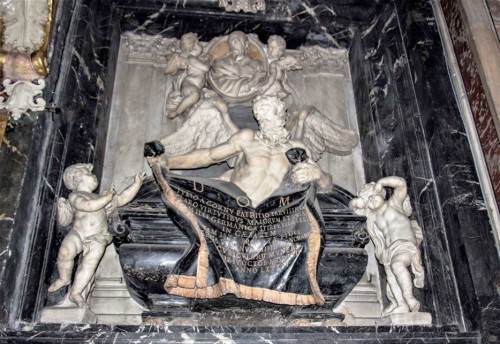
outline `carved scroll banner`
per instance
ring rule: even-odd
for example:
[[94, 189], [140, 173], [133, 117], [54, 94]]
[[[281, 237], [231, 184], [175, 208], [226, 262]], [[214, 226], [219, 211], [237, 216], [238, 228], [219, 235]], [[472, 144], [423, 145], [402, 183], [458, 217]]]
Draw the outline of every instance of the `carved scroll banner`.
[[227, 294], [233, 294], [240, 298], [290, 305], [324, 305], [324, 298], [319, 289], [316, 277], [317, 267], [322, 248], [324, 228], [320, 213], [314, 206], [315, 190], [309, 185], [279, 190], [255, 208], [243, 191], [233, 183], [211, 179], [184, 177], [170, 173], [156, 164], [151, 167], [161, 189], [164, 202], [173, 213], [172, 219], [189, 239], [191, 244], [167, 278], [164, 286], [168, 293], [191, 298], [214, 298]]

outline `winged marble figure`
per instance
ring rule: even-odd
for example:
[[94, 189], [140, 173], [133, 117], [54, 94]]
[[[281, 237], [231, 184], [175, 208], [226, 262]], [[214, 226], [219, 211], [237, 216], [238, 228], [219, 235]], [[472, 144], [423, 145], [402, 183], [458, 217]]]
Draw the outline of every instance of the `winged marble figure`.
[[[183, 155], [192, 151], [203, 148], [211, 148], [228, 141], [239, 130], [230, 117], [228, 108], [224, 101], [211, 92], [207, 92], [205, 99], [201, 101], [190, 110], [185, 121], [177, 131], [161, 139], [161, 141], [165, 148], [165, 155], [170, 157]], [[289, 140], [301, 141], [309, 149], [312, 160], [318, 161], [325, 152], [336, 155], [348, 155], [359, 142], [357, 134], [352, 130], [344, 128], [336, 124], [316, 108], [312, 106], [303, 106], [301, 110], [288, 116], [285, 129], [289, 132]]]

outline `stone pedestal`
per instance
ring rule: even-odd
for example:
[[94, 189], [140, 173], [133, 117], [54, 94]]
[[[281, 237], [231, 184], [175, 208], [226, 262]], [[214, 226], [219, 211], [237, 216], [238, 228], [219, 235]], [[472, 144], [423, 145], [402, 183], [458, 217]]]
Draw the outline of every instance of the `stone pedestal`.
[[107, 248], [100, 265], [96, 272], [96, 276], [88, 302], [92, 310], [98, 317], [98, 323], [103, 324], [137, 325], [142, 323], [141, 313], [145, 310], [135, 302], [130, 296], [125, 283], [114, 244], [110, 244]]
[[381, 313], [381, 304], [377, 297], [376, 288], [372, 283], [368, 282], [367, 278], [365, 274], [356, 286], [334, 311], [342, 313], [346, 316], [343, 321], [343, 325], [352, 326], [374, 326], [377, 320], [380, 319]]
[[53, 307], [47, 307], [43, 309], [41, 315], [40, 322], [47, 323], [75, 324], [97, 324], [97, 317], [95, 313], [88, 308], [68, 307], [58, 306]]
[[432, 317], [430, 313], [422, 312], [418, 312], [414, 313], [408, 313], [392, 314], [384, 317], [377, 320], [375, 324], [378, 326], [385, 326], [389, 325], [394, 326], [432, 326]]

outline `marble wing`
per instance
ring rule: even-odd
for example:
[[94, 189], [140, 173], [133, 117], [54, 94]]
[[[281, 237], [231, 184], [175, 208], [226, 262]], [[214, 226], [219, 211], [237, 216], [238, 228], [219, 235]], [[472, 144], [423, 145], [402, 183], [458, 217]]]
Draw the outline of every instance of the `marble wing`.
[[165, 75], [166, 74], [174, 75], [178, 73], [179, 70], [186, 69], [187, 67], [187, 62], [186, 58], [183, 58], [180, 53], [176, 52], [167, 55], [166, 58], [167, 62], [164, 71]]
[[310, 106], [305, 106], [302, 110], [291, 119], [291, 123], [295, 126], [292, 131], [293, 135], [293, 139], [301, 140], [311, 152], [314, 161], [318, 161], [325, 151], [335, 155], [348, 155], [354, 147], [358, 144], [359, 140], [357, 134], [351, 130], [340, 126], [336, 124], [314, 107]]
[[[419, 245], [423, 240], [423, 231], [418, 222], [414, 220], [410, 220], [412, 229], [415, 235], [415, 237], [417, 241], [417, 245]], [[412, 207], [409, 195], [407, 195], [404, 200], [403, 203], [403, 210], [408, 217], [412, 216], [413, 211], [413, 207]]]
[[60, 226], [65, 227], [71, 224], [73, 220], [73, 217], [74, 211], [71, 205], [67, 199], [63, 197], [59, 197], [57, 201], [57, 220]]
[[197, 104], [189, 111], [186, 121], [173, 133], [165, 137], [160, 140], [165, 148], [165, 154], [168, 156], [176, 156], [184, 154], [196, 149], [205, 148], [210, 148], [227, 141], [232, 135], [238, 131], [237, 127], [230, 118], [227, 107], [221, 100], [214, 97], [207, 97]]

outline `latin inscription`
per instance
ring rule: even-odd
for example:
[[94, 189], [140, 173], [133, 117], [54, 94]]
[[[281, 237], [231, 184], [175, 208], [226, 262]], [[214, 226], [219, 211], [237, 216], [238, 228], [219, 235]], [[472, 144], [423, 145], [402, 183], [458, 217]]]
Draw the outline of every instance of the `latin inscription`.
[[173, 187], [180, 199], [187, 205], [191, 212], [200, 218], [205, 219], [208, 225], [201, 224], [206, 238], [218, 252], [224, 262], [236, 272], [246, 274], [270, 273], [282, 270], [294, 262], [297, 256], [302, 253], [304, 247], [303, 243], [309, 239], [309, 227], [305, 204], [302, 202], [298, 205], [293, 206], [290, 196], [277, 198], [277, 203], [274, 211], [256, 211], [249, 207], [250, 201], [243, 196], [238, 197], [237, 201], [238, 207], [231, 208], [210, 199], [203, 194], [204, 184], [194, 183], [192, 191], [188, 191], [180, 187]]

